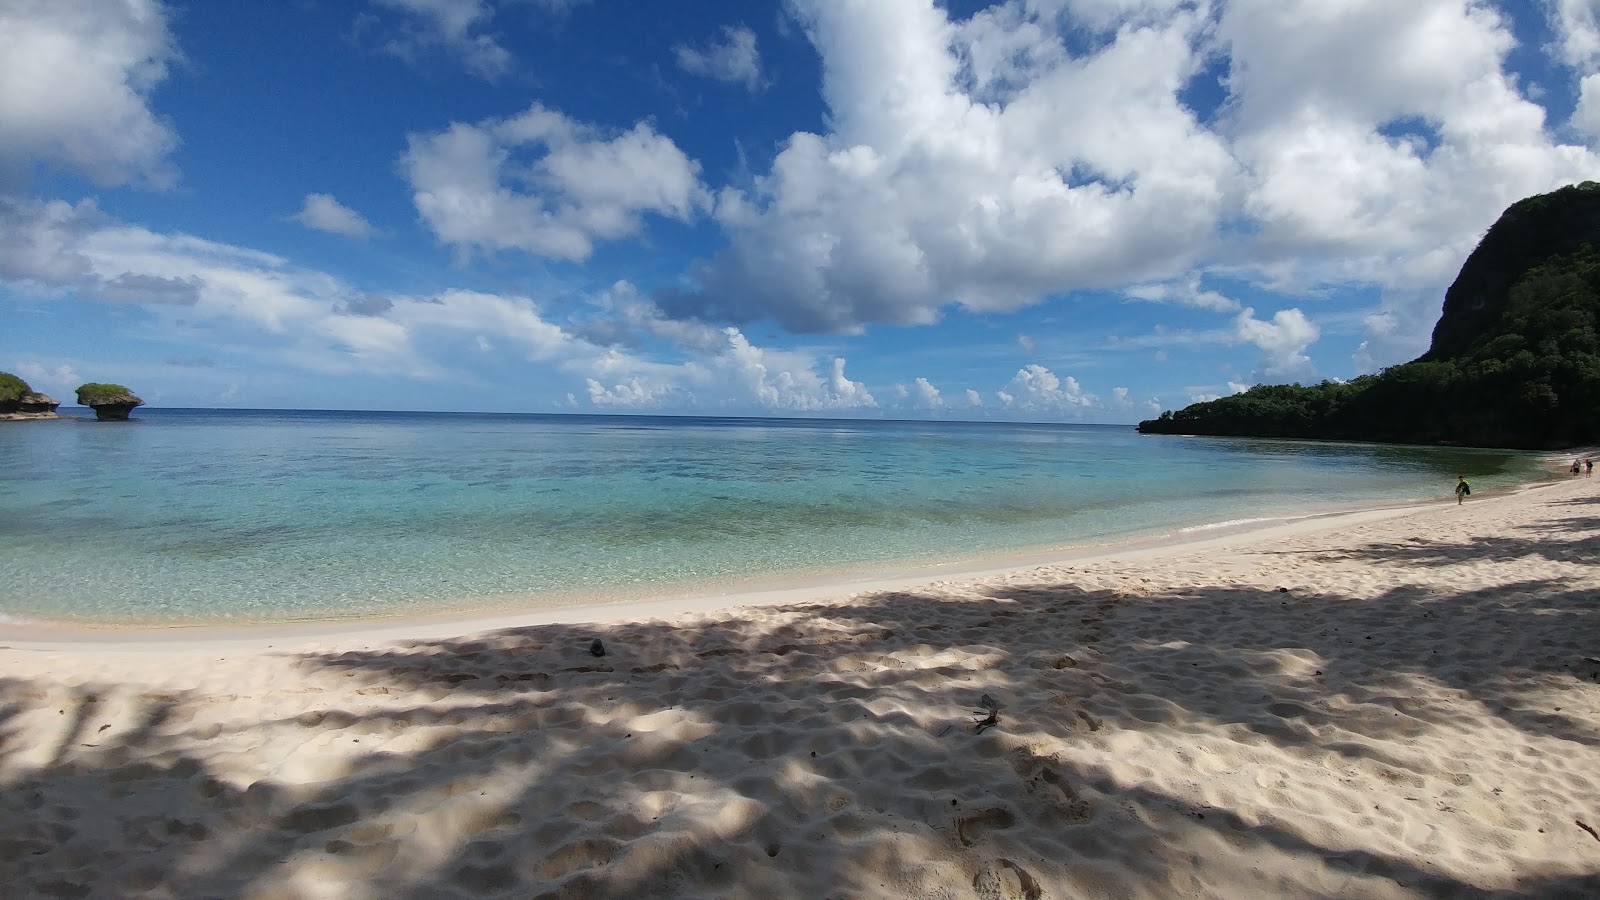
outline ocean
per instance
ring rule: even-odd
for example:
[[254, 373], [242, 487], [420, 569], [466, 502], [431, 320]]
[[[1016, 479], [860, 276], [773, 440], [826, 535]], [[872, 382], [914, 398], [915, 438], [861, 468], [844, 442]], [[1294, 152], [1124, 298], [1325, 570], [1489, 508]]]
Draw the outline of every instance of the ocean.
[[0, 423], [0, 618], [102, 624], [216, 624], [465, 612], [596, 603], [778, 578], [818, 578], [1111, 542], [1362, 505], [1451, 499], [1456, 474], [1467, 474], [1476, 493], [1546, 477], [1541, 456], [1513, 451], [1140, 435], [1128, 426], [853, 420], [143, 409], [127, 424], [71, 419]]

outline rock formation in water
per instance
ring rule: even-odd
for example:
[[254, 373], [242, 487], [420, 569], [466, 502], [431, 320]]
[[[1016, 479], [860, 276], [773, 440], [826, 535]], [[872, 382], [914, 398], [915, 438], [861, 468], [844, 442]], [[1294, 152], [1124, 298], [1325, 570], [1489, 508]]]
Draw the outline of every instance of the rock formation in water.
[[76, 392], [78, 404], [93, 408], [99, 421], [126, 421], [133, 409], [145, 403], [123, 385], [92, 383], [88, 383], [79, 387]]
[[37, 418], [55, 418], [59, 401], [35, 391], [21, 378], [10, 373], [0, 372], [0, 418], [14, 419]]

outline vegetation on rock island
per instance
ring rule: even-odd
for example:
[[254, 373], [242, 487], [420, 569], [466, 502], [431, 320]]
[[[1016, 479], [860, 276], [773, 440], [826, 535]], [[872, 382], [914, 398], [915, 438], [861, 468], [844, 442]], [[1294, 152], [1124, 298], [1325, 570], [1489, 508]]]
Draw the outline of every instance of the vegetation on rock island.
[[1192, 405], [1140, 423], [1141, 433], [1287, 437], [1541, 449], [1600, 444], [1600, 184], [1587, 182], [1514, 203], [1489, 230], [1448, 290], [1429, 350], [1416, 360], [1346, 382], [1325, 381], [1315, 385], [1259, 385], [1243, 393]]
[[143, 405], [143, 401], [124, 386], [115, 384], [87, 383], [77, 388], [76, 394], [79, 404], [94, 408], [98, 420], [127, 420], [132, 409]]
[[79, 405], [89, 406], [129, 403], [142, 406], [142, 401], [123, 385], [99, 383], [87, 383], [75, 389]]
[[22, 378], [10, 373], [0, 372], [0, 417], [15, 418], [30, 418], [53, 417], [59, 401], [33, 390]]
[[32, 389], [24, 380], [13, 374], [5, 372], [0, 372], [0, 403], [13, 403], [18, 402], [25, 396], [32, 393]]

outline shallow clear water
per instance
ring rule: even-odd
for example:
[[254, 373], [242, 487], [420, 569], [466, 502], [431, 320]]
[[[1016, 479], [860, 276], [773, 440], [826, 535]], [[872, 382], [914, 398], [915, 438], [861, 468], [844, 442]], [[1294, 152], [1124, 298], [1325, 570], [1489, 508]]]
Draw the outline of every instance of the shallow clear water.
[[141, 409], [133, 422], [0, 422], [0, 613], [13, 618], [107, 622], [252, 621], [486, 609], [564, 592], [566, 603], [664, 583], [709, 582], [1079, 544], [1338, 505], [1450, 497], [1456, 473], [1466, 473], [1477, 491], [1539, 478], [1539, 458], [1513, 452], [1284, 441], [1140, 436], [1129, 427], [862, 421]]

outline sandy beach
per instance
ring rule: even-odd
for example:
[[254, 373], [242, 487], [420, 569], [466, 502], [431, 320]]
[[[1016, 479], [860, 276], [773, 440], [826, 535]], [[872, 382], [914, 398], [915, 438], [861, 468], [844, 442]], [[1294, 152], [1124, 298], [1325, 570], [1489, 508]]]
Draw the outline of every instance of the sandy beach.
[[159, 638], [111, 633], [54, 637], [0, 625], [0, 882], [16, 897], [1282, 897], [1600, 896], [1600, 481], [1578, 478], [1502, 496], [1342, 516], [971, 577], [738, 605], [738, 598], [602, 611], [491, 622], [394, 625], [331, 634], [288, 630]]

